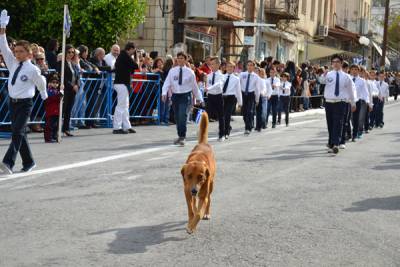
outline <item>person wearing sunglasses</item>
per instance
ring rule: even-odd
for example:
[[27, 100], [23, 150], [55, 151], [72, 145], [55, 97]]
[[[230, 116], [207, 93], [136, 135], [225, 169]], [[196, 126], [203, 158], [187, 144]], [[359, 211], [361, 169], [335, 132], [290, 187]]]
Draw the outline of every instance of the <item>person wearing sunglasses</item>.
[[[62, 128], [62, 132], [67, 136], [71, 137], [74, 135], [70, 131], [70, 121], [72, 108], [74, 104], [76, 93], [78, 92], [80, 84], [80, 78], [79, 69], [73, 61], [75, 54], [75, 49], [72, 45], [68, 44], [66, 47], [64, 76], [64, 80], [63, 115], [64, 119]], [[57, 72], [61, 74], [61, 62], [59, 62], [57, 68]]]
[[339, 152], [339, 146], [341, 142], [343, 125], [343, 121], [345, 116], [346, 105], [350, 102], [352, 112], [354, 112], [356, 108], [355, 103], [356, 94], [353, 81], [347, 73], [343, 72], [342, 68], [343, 58], [339, 55], [335, 55], [331, 57], [332, 71], [328, 72], [326, 79], [327, 83], [325, 89], [324, 96], [326, 100], [326, 117], [329, 135], [328, 146], [329, 150], [328, 152], [336, 154]]

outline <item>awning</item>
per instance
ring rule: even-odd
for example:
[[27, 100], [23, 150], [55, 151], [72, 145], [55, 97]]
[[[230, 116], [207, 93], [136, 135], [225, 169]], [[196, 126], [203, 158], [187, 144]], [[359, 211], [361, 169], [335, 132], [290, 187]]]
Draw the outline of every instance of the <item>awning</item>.
[[[378, 44], [371, 40], [371, 41], [373, 45], [373, 46], [381, 57], [382, 57], [383, 52], [382, 51], [381, 47]], [[386, 56], [385, 58], [385, 65], [391, 66], [390, 65], [390, 61]]]
[[207, 20], [195, 19], [179, 19], [179, 23], [190, 25], [214, 26], [226, 27], [235, 28], [239, 28], [260, 27], [275, 27], [276, 25], [277, 24], [272, 24], [253, 22], [237, 21], [223, 20], [205, 19]]
[[297, 40], [295, 35], [285, 32], [276, 30], [272, 28], [268, 27], [262, 27], [260, 31], [270, 36], [276, 37], [280, 37], [284, 39], [293, 43], [295, 43]]
[[306, 45], [307, 49], [307, 60], [312, 60], [320, 58], [328, 57], [335, 54], [341, 54], [346, 52], [346, 51], [326, 46], [313, 43], [309, 43]]

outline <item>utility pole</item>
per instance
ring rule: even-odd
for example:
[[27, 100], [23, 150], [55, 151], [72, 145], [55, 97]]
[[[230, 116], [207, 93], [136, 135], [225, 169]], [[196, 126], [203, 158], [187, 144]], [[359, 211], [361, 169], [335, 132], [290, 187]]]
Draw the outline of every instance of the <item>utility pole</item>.
[[385, 63], [387, 47], [388, 37], [388, 28], [389, 14], [389, 10], [390, 0], [386, 0], [385, 7], [384, 27], [383, 43], [382, 48], [382, 55], [380, 63], [380, 67], [382, 71], [383, 70], [385, 69]]

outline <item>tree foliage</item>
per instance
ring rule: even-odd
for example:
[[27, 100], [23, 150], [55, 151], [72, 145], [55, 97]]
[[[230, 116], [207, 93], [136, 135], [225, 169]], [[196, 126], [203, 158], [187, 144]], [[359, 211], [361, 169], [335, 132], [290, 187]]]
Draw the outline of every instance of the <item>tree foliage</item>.
[[400, 49], [400, 15], [398, 15], [392, 22], [389, 26], [388, 33], [388, 38], [390, 43], [397, 45], [398, 46], [394, 48]]
[[67, 42], [77, 45], [84, 44], [92, 48], [99, 46], [107, 47], [114, 43], [130, 29], [135, 27], [144, 20], [146, 5], [145, 0], [51, 0], [47, 1], [43, 0], [0, 0], [0, 10], [7, 9], [11, 17], [8, 29], [8, 34], [18, 39], [24, 39], [37, 43], [44, 44], [51, 38], [56, 38], [61, 41], [62, 35], [63, 13], [63, 7], [64, 3], [68, 4], [72, 23], [71, 35]]

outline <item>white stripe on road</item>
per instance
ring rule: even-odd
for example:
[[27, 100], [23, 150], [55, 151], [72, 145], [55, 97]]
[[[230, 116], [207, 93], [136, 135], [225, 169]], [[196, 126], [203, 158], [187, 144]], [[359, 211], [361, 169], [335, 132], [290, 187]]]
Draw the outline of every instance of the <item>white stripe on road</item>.
[[[0, 182], [5, 181], [31, 176], [50, 173], [89, 166], [92, 165], [120, 159], [127, 158], [139, 155], [162, 151], [177, 146], [171, 145], [166, 145], [166, 146], [150, 148], [140, 150], [132, 152], [115, 155], [104, 157], [99, 158], [75, 163], [63, 165], [55, 167], [38, 170], [33, 171], [26, 173], [15, 173], [11, 175], [5, 176], [0, 177]], [[264, 133], [270, 134], [277, 133], [283, 130], [291, 129], [289, 126], [284, 128], [279, 128], [272, 131], [268, 131]], [[321, 120], [310, 120], [306, 121], [290, 124], [294, 126], [298, 125], [302, 125], [315, 122]], [[232, 133], [231, 137], [244, 135], [242, 132]], [[197, 143], [198, 140], [186, 142], [189, 143]], [[213, 138], [209, 138], [209, 140], [218, 140], [214, 136]]]

